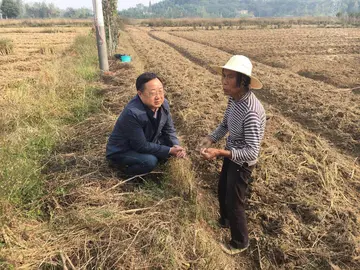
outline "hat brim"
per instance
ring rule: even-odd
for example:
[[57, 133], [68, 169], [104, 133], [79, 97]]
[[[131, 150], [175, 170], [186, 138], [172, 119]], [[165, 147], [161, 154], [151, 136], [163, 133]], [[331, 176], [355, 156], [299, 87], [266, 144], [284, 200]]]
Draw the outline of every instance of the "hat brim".
[[[263, 85], [260, 80], [253, 76], [248, 76], [251, 78], [250, 85], [251, 89], [255, 89], [257, 90], [262, 88], [263, 86]], [[241, 73], [241, 72], [238, 71], [233, 69], [227, 68], [229, 67], [219, 66], [211, 65], [210, 67], [215, 70], [218, 74], [222, 75], [222, 70], [225, 69], [230, 70]]]

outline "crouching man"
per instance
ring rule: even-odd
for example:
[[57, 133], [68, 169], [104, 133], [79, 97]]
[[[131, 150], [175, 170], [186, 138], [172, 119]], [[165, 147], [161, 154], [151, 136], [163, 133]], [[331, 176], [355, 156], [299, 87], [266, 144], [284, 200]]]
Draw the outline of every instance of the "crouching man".
[[131, 175], [135, 175], [147, 173], [153, 170], [156, 166], [159, 160], [165, 160], [170, 156], [174, 156], [180, 158], [184, 158], [186, 154], [185, 150], [179, 146], [179, 143], [171, 116], [168, 102], [164, 97], [164, 91], [163, 84], [156, 74], [147, 72], [142, 74], [137, 78], [136, 83], [137, 94], [126, 106], [120, 115], [109, 138], [106, 149], [106, 157], [112, 165], [123, 170], [125, 174]]

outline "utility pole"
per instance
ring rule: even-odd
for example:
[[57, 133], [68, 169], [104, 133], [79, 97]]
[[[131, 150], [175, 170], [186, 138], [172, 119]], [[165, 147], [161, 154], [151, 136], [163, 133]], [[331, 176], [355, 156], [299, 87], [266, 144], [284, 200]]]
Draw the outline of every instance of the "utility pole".
[[101, 72], [105, 72], [109, 70], [108, 58], [107, 53], [107, 48], [104, 23], [103, 12], [101, 0], [93, 0], [93, 4], [94, 14], [97, 42], [98, 53], [100, 68]]

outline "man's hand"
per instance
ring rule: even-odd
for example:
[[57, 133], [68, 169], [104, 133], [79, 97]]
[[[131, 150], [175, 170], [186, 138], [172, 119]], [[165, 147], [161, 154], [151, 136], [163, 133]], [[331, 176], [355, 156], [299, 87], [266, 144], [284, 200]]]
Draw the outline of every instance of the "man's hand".
[[220, 153], [219, 149], [211, 148], [202, 148], [200, 152], [200, 153], [204, 159], [209, 160], [215, 159]]
[[177, 145], [174, 145], [170, 150], [170, 154], [178, 158], [185, 158], [186, 156], [186, 150], [183, 148]]

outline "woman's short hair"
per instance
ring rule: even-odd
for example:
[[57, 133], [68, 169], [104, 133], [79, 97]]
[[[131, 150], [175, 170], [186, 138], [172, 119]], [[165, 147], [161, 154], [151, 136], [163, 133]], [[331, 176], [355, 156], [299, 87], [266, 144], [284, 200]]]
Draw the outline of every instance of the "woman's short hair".
[[144, 87], [146, 83], [154, 79], [159, 79], [162, 84], [162, 80], [157, 76], [157, 74], [150, 72], [146, 72], [142, 74], [136, 79], [136, 88], [137, 90], [142, 92], [144, 91]]
[[237, 72], [236, 77], [236, 86], [239, 87], [244, 86], [247, 90], [251, 90], [250, 89], [251, 78], [248, 76], [244, 74]]

